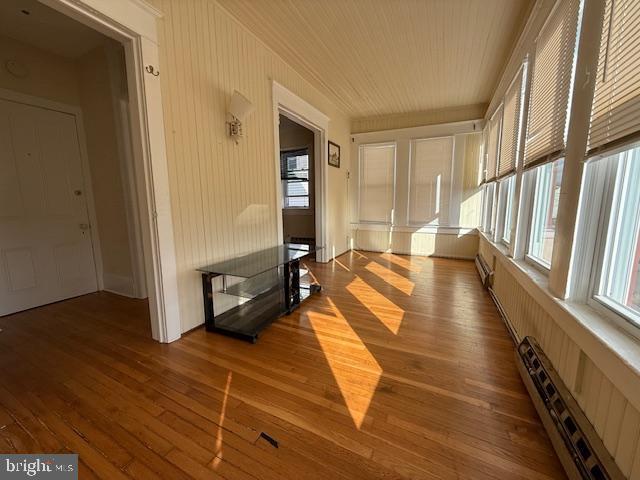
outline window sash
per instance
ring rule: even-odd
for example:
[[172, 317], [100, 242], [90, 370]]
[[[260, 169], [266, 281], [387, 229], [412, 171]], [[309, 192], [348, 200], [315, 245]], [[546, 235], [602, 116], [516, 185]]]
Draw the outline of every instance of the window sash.
[[512, 217], [515, 193], [515, 175], [508, 177], [500, 182], [500, 187], [503, 191], [502, 200], [503, 205], [502, 214], [502, 228], [501, 239], [502, 243], [509, 245], [511, 241], [512, 223]]
[[[640, 326], [636, 321], [640, 316], [640, 306], [634, 308], [629, 304], [635, 295], [639, 295], [637, 284], [640, 267], [640, 191], [637, 187], [640, 183], [640, 149], [636, 148], [617, 154], [617, 169], [608, 224], [606, 231], [604, 252], [600, 260], [602, 267], [594, 294], [594, 298]], [[640, 305], [639, 301], [634, 305]]]
[[580, 4], [580, 0], [558, 0], [536, 40], [536, 46], [531, 87], [527, 132], [525, 146], [525, 164], [529, 164], [547, 156], [553, 157], [561, 155], [565, 147], [569, 103], [575, 65], [575, 51]]

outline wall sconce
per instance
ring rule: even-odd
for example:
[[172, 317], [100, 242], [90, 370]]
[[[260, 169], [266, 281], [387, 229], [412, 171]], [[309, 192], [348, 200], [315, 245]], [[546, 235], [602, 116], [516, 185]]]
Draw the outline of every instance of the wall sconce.
[[228, 118], [227, 123], [229, 136], [238, 144], [240, 139], [243, 135], [242, 122], [254, 109], [253, 104], [245, 97], [237, 91], [234, 91], [232, 96], [228, 114]]

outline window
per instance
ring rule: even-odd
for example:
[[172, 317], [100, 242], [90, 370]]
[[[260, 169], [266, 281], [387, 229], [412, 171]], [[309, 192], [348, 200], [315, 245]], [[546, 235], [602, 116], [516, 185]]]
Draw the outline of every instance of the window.
[[308, 149], [304, 149], [294, 151], [282, 152], [280, 157], [281, 165], [281, 174], [283, 198], [283, 208], [288, 209], [308, 209], [310, 205], [310, 195], [309, 188], [310, 174]]
[[415, 225], [441, 225], [447, 222], [449, 205], [451, 170], [453, 150], [453, 137], [414, 140], [411, 144], [411, 153], [409, 171], [409, 223]]
[[502, 232], [501, 241], [507, 245], [510, 243], [512, 227], [512, 217], [515, 189], [515, 175], [508, 177], [500, 182], [500, 189], [501, 217]]
[[554, 162], [550, 162], [538, 167], [531, 173], [535, 176], [533, 206], [528, 251], [528, 257], [546, 268], [550, 268], [556, 227], [556, 223], [564, 160], [560, 159]]
[[483, 204], [482, 225], [482, 229], [486, 234], [492, 235], [493, 231], [493, 216], [494, 204], [495, 186], [495, 182], [484, 184], [483, 195]]
[[596, 284], [594, 295], [596, 300], [625, 317], [636, 325], [640, 327], [640, 187], [640, 148], [634, 148], [616, 155], [618, 160], [612, 164], [615, 174], [611, 175], [613, 190], [610, 207], [604, 209], [610, 211], [604, 234], [604, 248], [601, 248], [601, 257], [598, 263], [602, 265]]
[[396, 145], [392, 144], [372, 144], [360, 146], [359, 165], [359, 221], [365, 223], [380, 223], [391, 224], [393, 219], [395, 173], [395, 167]]

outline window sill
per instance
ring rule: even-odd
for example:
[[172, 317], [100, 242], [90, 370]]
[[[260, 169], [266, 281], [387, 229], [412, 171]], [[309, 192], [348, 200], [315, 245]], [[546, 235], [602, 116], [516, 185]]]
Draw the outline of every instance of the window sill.
[[494, 243], [485, 233], [480, 233], [481, 239], [487, 242], [498, 259], [557, 324], [598, 367], [616, 387], [633, 403], [636, 408], [640, 408], [640, 341], [623, 330], [612, 321], [588, 304], [571, 302], [559, 299], [552, 295], [549, 289], [547, 276], [523, 260], [515, 260], [507, 255], [503, 245]]

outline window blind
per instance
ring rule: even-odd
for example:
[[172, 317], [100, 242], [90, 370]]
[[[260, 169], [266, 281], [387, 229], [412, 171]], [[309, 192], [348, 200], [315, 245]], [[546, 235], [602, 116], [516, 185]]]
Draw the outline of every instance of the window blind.
[[453, 147], [453, 137], [442, 137], [416, 140], [412, 142], [409, 176], [409, 223], [424, 225], [441, 225], [448, 221], [449, 198]]
[[606, 0], [605, 12], [593, 104], [591, 116], [588, 149], [592, 150], [640, 132], [640, 3], [636, 0]]
[[536, 41], [536, 46], [530, 99], [528, 125], [525, 150], [525, 166], [547, 158], [551, 159], [562, 154], [565, 146], [567, 115], [572, 82], [580, 0], [558, 0], [542, 29]]
[[490, 122], [486, 122], [482, 132], [482, 145], [481, 168], [481, 183], [485, 183], [487, 179], [487, 158], [489, 130]]
[[516, 75], [505, 95], [503, 111], [503, 120], [500, 149], [498, 172], [499, 177], [505, 176], [515, 171], [518, 152], [520, 132], [520, 117], [522, 98], [522, 89], [523, 69], [521, 68]]
[[377, 145], [361, 145], [360, 150], [359, 199], [359, 222], [380, 223], [391, 223], [394, 198], [394, 177], [396, 144], [379, 144]]
[[499, 148], [503, 108], [502, 104], [494, 113], [490, 120], [489, 126], [487, 146], [486, 175], [486, 180], [491, 181], [495, 179], [497, 175], [497, 168], [500, 152]]

